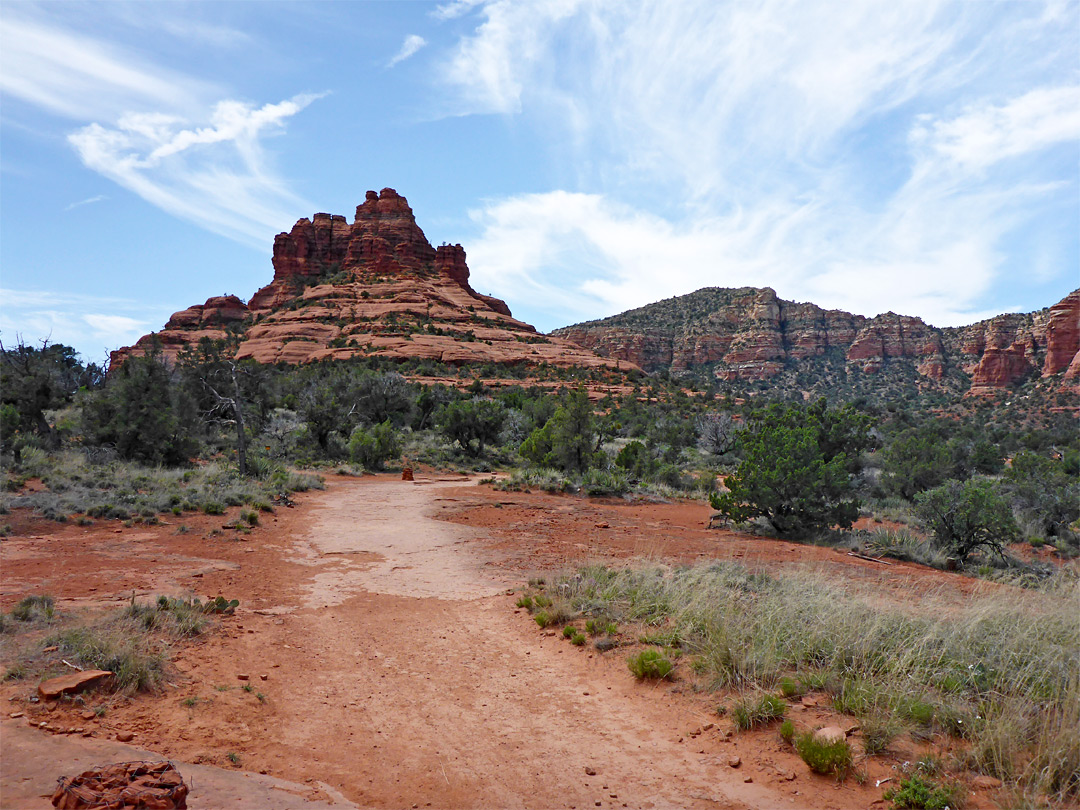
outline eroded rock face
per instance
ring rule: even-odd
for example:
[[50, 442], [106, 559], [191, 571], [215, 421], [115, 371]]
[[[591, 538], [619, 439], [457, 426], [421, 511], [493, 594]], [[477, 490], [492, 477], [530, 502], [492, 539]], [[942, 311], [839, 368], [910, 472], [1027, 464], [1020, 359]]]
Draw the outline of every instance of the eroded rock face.
[[234, 296], [220, 296], [172, 315], [165, 329], [111, 355], [115, 366], [133, 354], [146, 353], [156, 343], [170, 360], [203, 338], [218, 340], [235, 335], [238, 342], [237, 357], [268, 363], [299, 363], [323, 359], [369, 355], [430, 359], [448, 363], [517, 363], [633, 369], [626, 361], [603, 358], [564, 339], [539, 335], [534, 328], [513, 318], [505, 302], [476, 292], [470, 285], [465, 249], [460, 245], [431, 246], [415, 219], [407, 200], [389, 187], [379, 192], [369, 191], [350, 225], [344, 216], [321, 213], [299, 220], [289, 232], [278, 234], [273, 245], [273, 280], [254, 294], [246, 305]]
[[580, 324], [553, 332], [603, 355], [635, 364], [648, 371], [710, 368], [719, 379], [761, 380], [771, 378], [785, 369], [829, 354], [842, 356], [850, 366], [869, 374], [880, 372], [892, 361], [909, 362], [925, 380], [940, 380], [952, 369], [970, 377], [972, 394], [995, 393], [1037, 373], [1069, 380], [1080, 376], [1075, 359], [1080, 348], [1080, 289], [1047, 310], [1029, 314], [1007, 314], [963, 328], [939, 329], [913, 317], [888, 313], [871, 318], [780, 299], [770, 288], [706, 289], [606, 319]]

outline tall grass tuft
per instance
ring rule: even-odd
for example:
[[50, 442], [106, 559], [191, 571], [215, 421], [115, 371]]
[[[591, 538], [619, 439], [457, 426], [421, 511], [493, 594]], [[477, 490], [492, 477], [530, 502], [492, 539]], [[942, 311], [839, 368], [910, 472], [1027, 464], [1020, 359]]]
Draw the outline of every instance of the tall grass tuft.
[[[969, 766], [1015, 783], [1032, 792], [1045, 791], [1061, 797], [1080, 794], [1080, 610], [1080, 581], [1062, 574], [1034, 590], [985, 584], [962, 604], [928, 595], [915, 604], [881, 599], [881, 592], [854, 583], [843, 587], [807, 570], [767, 576], [730, 561], [677, 569], [654, 567], [624, 571], [595, 566], [561, 578], [552, 590], [571, 612], [622, 622], [658, 626], [678, 635], [685, 651], [699, 658], [697, 668], [717, 687], [769, 689], [785, 675], [826, 684], [838, 709], [864, 718], [903, 717], [910, 728], [926, 733], [944, 732], [971, 740]], [[900, 729], [892, 726], [875, 729], [874, 747], [884, 747]]]

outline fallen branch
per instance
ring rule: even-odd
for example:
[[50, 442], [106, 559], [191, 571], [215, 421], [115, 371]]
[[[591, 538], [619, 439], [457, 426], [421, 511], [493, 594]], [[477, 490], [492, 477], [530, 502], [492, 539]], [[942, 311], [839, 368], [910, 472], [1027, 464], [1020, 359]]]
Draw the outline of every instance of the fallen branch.
[[892, 566], [894, 563], [876, 558], [852, 551], [851, 551], [846, 555], [864, 560], [878, 563]]

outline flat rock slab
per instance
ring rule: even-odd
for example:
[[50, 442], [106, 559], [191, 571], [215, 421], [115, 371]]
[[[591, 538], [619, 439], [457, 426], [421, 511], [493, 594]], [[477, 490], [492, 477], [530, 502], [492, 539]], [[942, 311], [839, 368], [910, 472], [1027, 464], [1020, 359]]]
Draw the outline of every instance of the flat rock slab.
[[56, 699], [65, 694], [73, 694], [89, 688], [94, 688], [102, 685], [115, 675], [111, 671], [87, 670], [49, 679], [41, 683], [38, 688], [38, 692], [41, 698], [48, 699]]

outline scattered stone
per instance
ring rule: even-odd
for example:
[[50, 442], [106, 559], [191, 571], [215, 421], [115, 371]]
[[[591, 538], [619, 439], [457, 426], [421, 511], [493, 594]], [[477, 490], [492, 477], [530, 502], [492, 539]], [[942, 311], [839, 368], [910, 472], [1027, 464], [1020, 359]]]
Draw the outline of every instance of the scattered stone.
[[73, 694], [91, 688], [95, 688], [102, 685], [112, 678], [114, 674], [110, 671], [94, 670], [77, 672], [49, 679], [41, 683], [38, 688], [38, 694], [45, 699], [56, 699], [65, 694]]
[[599, 522], [595, 524], [596, 528], [605, 529], [610, 528], [610, 527], [609, 523], [605, 522]]
[[710, 722], [706, 724], [702, 727], [703, 731], [708, 731], [714, 728], [715, 724]]
[[847, 726], [844, 730], [845, 736], [850, 736], [855, 733], [859, 731], [861, 727], [858, 723], [856, 723]]
[[823, 743], [830, 744], [846, 740], [846, 734], [844, 730], [836, 726], [830, 726], [816, 730], [813, 734], [815, 739]]
[[802, 706], [808, 708], [817, 707], [817, 700], [811, 697], [805, 696], [800, 701]]
[[14, 719], [19, 718], [24, 716], [24, 712], [14, 712], [10, 714], [10, 717]]
[[741, 763], [741, 758], [737, 755], [730, 755], [727, 760], [727, 765], [732, 768], [736, 768], [740, 767]]
[[793, 781], [797, 778], [795, 771], [785, 770], [780, 770], [779, 773], [780, 778], [785, 781]]
[[587, 766], [585, 768], [585, 773], [590, 776], [592, 776], [596, 775], [596, 770], [591, 767]]
[[237, 674], [237, 679], [241, 681], [248, 681], [249, 679], [249, 675], [247, 674]]
[[259, 676], [262, 681], [264, 681], [268, 680], [269, 675], [264, 673]]
[[753, 778], [749, 776], [745, 776], [743, 780], [744, 783], [751, 783], [753, 782]]
[[987, 789], [987, 790], [1000, 788], [1002, 785], [1002, 781], [989, 775], [978, 775], [973, 778], [972, 783], [973, 786], [978, 789]]
[[134, 738], [134, 733], [130, 731], [118, 731], [115, 736], [118, 741], [123, 742], [131, 742]]
[[85, 720], [91, 720], [95, 719], [96, 715], [93, 711], [85, 711], [81, 713], [81, 718]]
[[47, 646], [49, 647], [45, 647], [42, 651], [44, 653], [48, 653], [55, 652], [59, 649], [58, 646]]
[[121, 807], [131, 810], [184, 810], [187, 806], [186, 799], [188, 788], [179, 772], [168, 762], [148, 763], [144, 761], [109, 765], [86, 771], [74, 777], [61, 779], [51, 799], [52, 805], [62, 810], [79, 810], [92, 808]]

